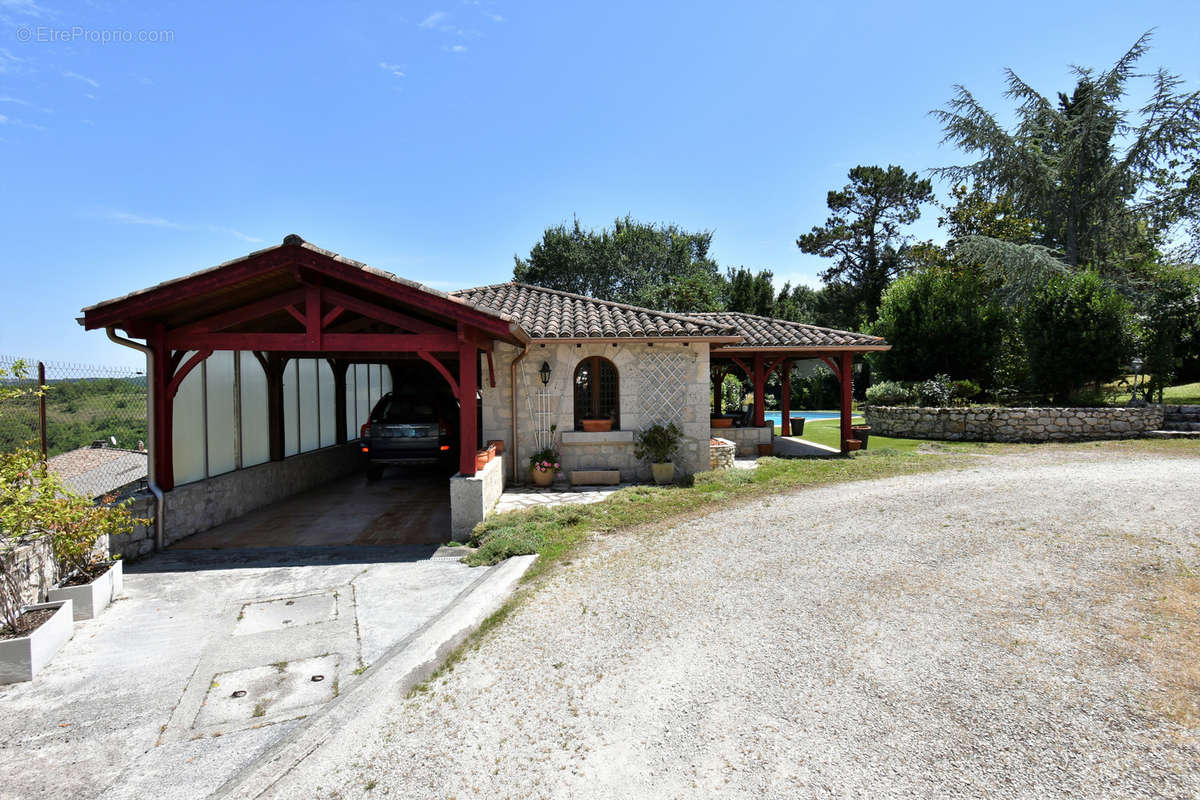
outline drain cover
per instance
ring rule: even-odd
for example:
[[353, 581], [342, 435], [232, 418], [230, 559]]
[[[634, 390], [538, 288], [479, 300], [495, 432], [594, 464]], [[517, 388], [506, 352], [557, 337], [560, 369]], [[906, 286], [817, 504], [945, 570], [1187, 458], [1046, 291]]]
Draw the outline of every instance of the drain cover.
[[328, 702], [334, 697], [335, 680], [316, 682], [312, 680], [313, 675], [337, 676], [339, 656], [334, 654], [289, 662], [281, 662], [219, 674], [213, 677], [214, 684], [235, 685], [245, 687], [230, 694], [214, 686], [209, 690], [191, 727], [196, 728], [224, 725], [248, 725], [267, 718], [276, 718], [282, 713]]
[[288, 598], [250, 602], [243, 606], [233, 631], [234, 635], [245, 635], [285, 629], [333, 620], [337, 617], [337, 596], [333, 589], [329, 591]]

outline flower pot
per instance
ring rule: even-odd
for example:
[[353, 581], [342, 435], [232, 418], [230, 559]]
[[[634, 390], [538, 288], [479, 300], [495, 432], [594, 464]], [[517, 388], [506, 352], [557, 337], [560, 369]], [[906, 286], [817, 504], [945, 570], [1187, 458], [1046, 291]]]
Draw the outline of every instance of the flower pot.
[[555, 473], [551, 470], [541, 470], [533, 469], [531, 472], [534, 484], [540, 487], [548, 487], [552, 485]]
[[612, 430], [613, 421], [610, 419], [582, 419], [581, 422], [582, 427], [585, 432], [607, 432]]
[[52, 657], [71, 636], [73, 631], [73, 618], [72, 601], [68, 600], [26, 606], [25, 611], [55, 609], [54, 614], [28, 635], [16, 638], [0, 640], [0, 685], [33, 680]]
[[489, 444], [486, 449], [488, 456], [488, 461], [494, 460], [498, 453], [497, 449], [494, 444]]
[[485, 468], [490, 459], [487, 451], [477, 451], [476, 460], [476, 469], [481, 470]]
[[504, 440], [489, 440], [487, 444], [490, 449], [494, 448], [495, 455], [502, 455], [504, 451]]
[[710, 428], [731, 428], [733, 423], [733, 418], [721, 416], [722, 417], [714, 416], [710, 418]]
[[869, 436], [872, 428], [868, 425], [855, 425], [851, 427], [852, 434], [856, 440], [861, 441], [861, 449], [866, 450], [868, 446]]
[[848, 452], [852, 452], [860, 450], [863, 445], [862, 441], [857, 439], [849, 439], [845, 441], [845, 450]]
[[669, 461], [664, 463], [652, 463], [651, 468], [653, 478], [656, 484], [663, 485], [673, 482], [674, 476], [674, 464]]
[[52, 602], [70, 599], [73, 605], [73, 618], [77, 621], [91, 619], [99, 615], [121, 591], [123, 586], [123, 561], [115, 560], [103, 574], [87, 584], [54, 588], [48, 591], [48, 600]]
[[773, 455], [773, 444], [765, 444], [761, 443], [757, 445], [759, 457], [767, 457]]
[[795, 436], [799, 436], [803, 434], [805, 421], [805, 417], [792, 417], [790, 420], [790, 427], [791, 435]]

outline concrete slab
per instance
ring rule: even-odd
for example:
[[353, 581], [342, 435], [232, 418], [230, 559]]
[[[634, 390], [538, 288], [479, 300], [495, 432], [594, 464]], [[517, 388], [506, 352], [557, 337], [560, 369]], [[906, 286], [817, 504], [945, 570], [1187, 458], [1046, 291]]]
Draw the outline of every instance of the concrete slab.
[[212, 529], [189, 536], [171, 545], [175, 549], [191, 549], [361, 545], [422, 545], [443, 543], [451, 539], [449, 474], [436, 466], [390, 467], [379, 481], [368, 482], [363, 474], [347, 476], [257, 510]]
[[364, 678], [384, 655], [452, 607], [462, 592], [496, 568], [470, 568], [449, 560], [431, 560], [435, 547], [312, 547], [235, 550], [173, 550], [126, 566], [125, 597], [115, 601], [100, 618], [75, 624], [75, 634], [33, 683], [0, 687], [0, 795], [27, 798], [193, 798], [207, 795], [294, 729], [297, 716], [312, 715]]

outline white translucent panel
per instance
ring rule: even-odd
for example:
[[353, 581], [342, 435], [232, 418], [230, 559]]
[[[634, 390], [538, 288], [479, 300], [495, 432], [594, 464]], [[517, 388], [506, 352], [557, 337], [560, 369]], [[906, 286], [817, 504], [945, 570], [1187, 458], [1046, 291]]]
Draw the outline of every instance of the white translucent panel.
[[336, 443], [336, 423], [335, 388], [333, 371], [328, 362], [324, 358], [317, 361], [318, 367], [319, 422], [320, 428], [319, 443], [321, 447], [327, 447]]
[[371, 366], [372, 408], [383, 395], [382, 372], [384, 371], [381, 365], [376, 364]]
[[283, 372], [283, 407], [282, 412], [284, 427], [284, 457], [295, 455], [299, 452], [299, 418], [298, 359], [292, 359], [286, 365]]
[[317, 449], [320, 441], [319, 420], [319, 401], [318, 392], [317, 359], [305, 359], [298, 362], [299, 382], [300, 430], [300, 451], [305, 452]]
[[353, 434], [356, 438], [359, 434], [359, 426], [367, 422], [372, 406], [369, 394], [369, 371], [367, 365], [358, 364], [353, 367], [355, 372], [357, 388], [357, 423]]
[[[206, 475], [205, 466], [206, 456], [205, 452], [203, 371], [201, 365], [196, 365], [183, 380], [174, 399], [173, 412], [172, 437], [174, 476], [177, 485], [203, 479]], [[194, 353], [188, 352], [181, 363], [185, 363]]]
[[383, 395], [391, 391], [392, 391], [392, 383], [391, 370], [384, 366], [381, 373], [381, 388]]
[[261, 365], [251, 352], [240, 352], [242, 466], [247, 467], [267, 462], [270, 456], [268, 410], [268, 396], [266, 376]]
[[354, 366], [348, 366], [345, 381], [346, 399], [346, 422], [348, 439], [352, 440], [358, 437], [356, 388]]
[[226, 350], [213, 353], [204, 363], [207, 398], [206, 408], [207, 420], [208, 476], [213, 476], [232, 471], [236, 466], [235, 458], [234, 353]]

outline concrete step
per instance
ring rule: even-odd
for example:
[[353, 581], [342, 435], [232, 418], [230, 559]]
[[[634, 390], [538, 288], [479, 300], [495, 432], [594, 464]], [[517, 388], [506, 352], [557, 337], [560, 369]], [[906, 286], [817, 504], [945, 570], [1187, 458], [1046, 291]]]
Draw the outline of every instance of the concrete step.
[[1200, 431], [1155, 430], [1146, 432], [1143, 436], [1146, 438], [1159, 439], [1200, 439]]
[[1200, 431], [1200, 421], [1169, 421], [1164, 423], [1163, 428], [1167, 430], [1184, 431]]
[[1168, 423], [1187, 423], [1191, 424], [1200, 423], [1200, 415], [1182, 414], [1164, 414], [1164, 421]]
[[1164, 405], [1163, 408], [1165, 414], [1177, 414], [1200, 415], [1200, 405]]

